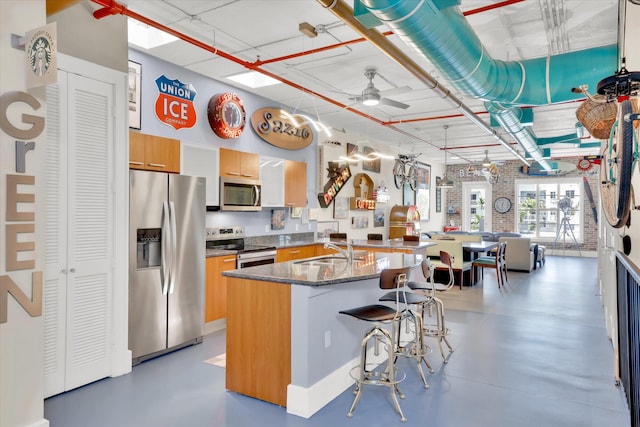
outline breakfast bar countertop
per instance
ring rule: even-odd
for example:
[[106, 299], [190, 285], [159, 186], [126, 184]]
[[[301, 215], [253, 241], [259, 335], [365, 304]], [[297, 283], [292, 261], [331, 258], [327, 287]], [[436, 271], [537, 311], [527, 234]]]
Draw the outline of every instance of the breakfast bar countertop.
[[227, 277], [287, 284], [291, 284], [311, 286], [322, 286], [368, 279], [379, 277], [382, 270], [389, 268], [396, 268], [414, 266], [418, 266], [422, 260], [422, 255], [393, 252], [377, 252], [361, 250], [355, 250], [353, 262], [350, 264], [338, 254], [320, 256], [311, 258], [257, 266], [240, 269], [225, 271], [221, 274]]

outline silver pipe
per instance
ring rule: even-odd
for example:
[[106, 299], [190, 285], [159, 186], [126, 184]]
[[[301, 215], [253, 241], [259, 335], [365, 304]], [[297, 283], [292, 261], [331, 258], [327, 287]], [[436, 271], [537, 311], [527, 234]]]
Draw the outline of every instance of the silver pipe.
[[480, 118], [467, 106], [421, 67], [407, 55], [376, 30], [365, 28], [354, 16], [353, 10], [342, 0], [317, 0], [324, 8], [328, 9], [336, 16], [393, 60], [408, 71], [418, 79], [445, 99], [461, 111], [461, 113], [489, 135], [491, 135], [511, 153], [529, 167], [531, 165], [524, 156], [512, 148], [509, 142], [505, 140], [487, 123]]

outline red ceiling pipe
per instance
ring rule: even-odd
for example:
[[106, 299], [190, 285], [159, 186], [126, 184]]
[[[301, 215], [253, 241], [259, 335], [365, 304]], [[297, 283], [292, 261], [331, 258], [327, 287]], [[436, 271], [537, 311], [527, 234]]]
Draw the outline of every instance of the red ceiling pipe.
[[[258, 60], [253, 63], [256, 66], [273, 63], [296, 58], [326, 51], [353, 44], [361, 43], [367, 40], [364, 38], [358, 38], [306, 51], [299, 52], [279, 57], [266, 60]], [[503, 7], [524, 1], [525, 0], [507, 0], [502, 2], [470, 10], [462, 13], [465, 16], [471, 15]], [[381, 34], [386, 37], [394, 34], [394, 31], [387, 31]]]
[[202, 42], [134, 12], [123, 5], [119, 4], [112, 0], [91, 0], [104, 8], [97, 10], [94, 16], [97, 20], [107, 16], [121, 14], [163, 31], [180, 39], [240, 65], [248, 69], [259, 72], [294, 88], [317, 97], [342, 109], [345, 109], [377, 123], [382, 124], [381, 120], [320, 94], [294, 82], [290, 81], [270, 72], [260, 68], [252, 63], [242, 60], [234, 56], [206, 44]]
[[[436, 120], [455, 118], [464, 117], [464, 114], [454, 114], [450, 115], [436, 116], [419, 118], [391, 121], [384, 122], [385, 125], [403, 124], [417, 122]], [[487, 114], [487, 111], [481, 111], [473, 113], [477, 115], [482, 114]]]
[[[90, 0], [103, 7], [93, 12], [94, 19], [101, 19], [108, 16], [121, 14], [158, 29], [221, 57], [231, 61], [251, 70], [259, 72], [294, 88], [322, 99], [331, 104], [373, 121], [381, 125], [389, 127], [402, 134], [432, 145], [430, 142], [397, 128], [393, 125], [415, 121], [434, 120], [444, 118], [448, 116], [406, 120], [394, 122], [385, 122], [353, 108], [265, 70], [260, 68], [259, 65], [271, 63], [332, 49], [349, 44], [358, 43], [367, 39], [363, 38], [355, 39], [349, 41], [328, 46], [309, 51], [302, 52], [268, 60], [250, 63], [202, 42], [130, 10], [124, 5], [120, 4], [113, 0]], [[488, 10], [519, 2], [524, 0], [508, 0], [498, 4], [465, 12], [465, 14], [479, 13], [474, 11]], [[386, 37], [394, 33], [389, 31], [382, 34]], [[450, 117], [455, 117], [463, 115], [453, 115]]]
[[474, 9], [464, 12], [463, 13], [464, 16], [466, 16], [487, 11], [494, 9], [499, 8], [506, 6], [524, 1], [525, 0], [507, 0], [501, 2], [486, 6]]

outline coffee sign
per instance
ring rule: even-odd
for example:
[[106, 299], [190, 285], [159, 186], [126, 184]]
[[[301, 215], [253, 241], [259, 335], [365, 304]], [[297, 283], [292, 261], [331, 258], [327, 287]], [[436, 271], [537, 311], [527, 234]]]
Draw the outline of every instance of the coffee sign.
[[308, 119], [299, 115], [283, 114], [282, 110], [278, 108], [264, 108], [256, 111], [252, 114], [251, 119], [252, 127], [259, 137], [265, 141], [277, 147], [285, 149], [294, 150], [301, 149], [311, 144], [313, 140], [313, 130], [308, 124]]

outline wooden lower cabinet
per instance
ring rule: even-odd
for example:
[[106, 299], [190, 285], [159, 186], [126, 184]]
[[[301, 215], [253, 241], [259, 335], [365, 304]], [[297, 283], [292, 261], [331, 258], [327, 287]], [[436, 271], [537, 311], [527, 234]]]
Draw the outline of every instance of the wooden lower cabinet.
[[205, 323], [224, 318], [227, 316], [227, 278], [222, 276], [222, 272], [228, 270], [232, 270], [236, 268], [236, 255], [225, 255], [227, 256], [209, 257], [206, 260], [206, 286], [205, 309]]
[[291, 285], [235, 278], [229, 278], [228, 299], [229, 314], [227, 318], [226, 350], [227, 354], [226, 379], [226, 389], [282, 406], [287, 406], [287, 388], [291, 381]]
[[303, 246], [281, 249], [277, 250], [276, 262], [283, 262], [300, 259], [310, 258], [316, 256], [316, 248], [323, 246], [313, 245], [306, 245], [308, 246]]

